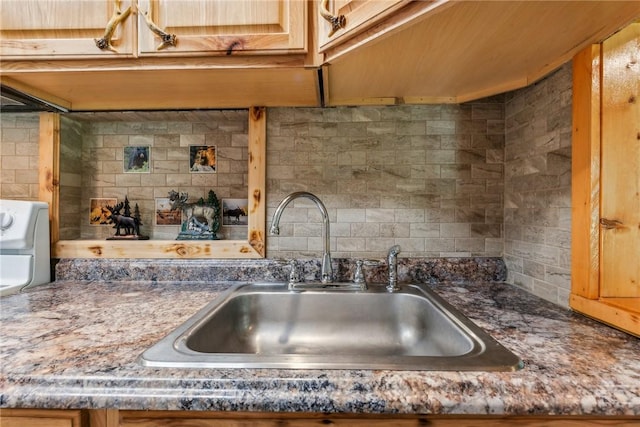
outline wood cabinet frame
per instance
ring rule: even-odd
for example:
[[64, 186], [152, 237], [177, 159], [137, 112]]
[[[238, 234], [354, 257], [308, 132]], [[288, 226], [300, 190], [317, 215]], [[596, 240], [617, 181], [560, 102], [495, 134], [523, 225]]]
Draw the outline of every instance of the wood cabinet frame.
[[248, 199], [249, 203], [247, 240], [222, 240], [212, 241], [164, 240], [129, 241], [105, 240], [59, 240], [60, 202], [59, 198], [60, 182], [60, 115], [56, 113], [41, 113], [40, 120], [39, 159], [39, 200], [49, 203], [50, 210], [51, 254], [52, 258], [242, 258], [265, 258], [265, 219], [266, 204], [265, 185], [266, 163], [266, 109], [262, 107], [250, 107], [249, 112], [248, 139]]
[[136, 410], [132, 411], [113, 409], [101, 409], [99, 410], [89, 410], [91, 427], [149, 427], [190, 425], [202, 427], [237, 427], [249, 425], [259, 427], [291, 426], [306, 427], [325, 425], [360, 427], [380, 426], [413, 427], [428, 425], [434, 427], [508, 426], [514, 425], [559, 426], [571, 427], [578, 425], [584, 426], [625, 425], [638, 419], [633, 416], [551, 416], [473, 415], [379, 414], [333, 413], [319, 413], [299, 412], [293, 413], [275, 412], [191, 411], [142, 411]]
[[34, 427], [40, 427], [44, 426], [51, 427], [81, 427], [88, 426], [88, 411], [75, 409], [14, 409], [4, 408], [0, 410], [0, 424], [4, 427], [23, 427], [27, 426]]
[[635, 335], [640, 336], [640, 298], [633, 297], [619, 298], [601, 296], [601, 232], [600, 228], [601, 172], [601, 130], [602, 54], [601, 44], [588, 46], [573, 58], [573, 122], [572, 145], [572, 268], [570, 306], [577, 311]]

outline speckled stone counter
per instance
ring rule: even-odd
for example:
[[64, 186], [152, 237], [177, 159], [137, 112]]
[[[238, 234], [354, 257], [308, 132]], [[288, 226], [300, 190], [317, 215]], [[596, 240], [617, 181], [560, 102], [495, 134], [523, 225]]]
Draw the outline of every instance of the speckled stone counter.
[[[123, 259], [63, 259], [56, 264], [55, 273], [56, 280], [79, 281], [91, 280], [112, 281], [132, 280], [141, 281], [195, 281], [202, 282], [223, 281], [258, 280], [270, 282], [286, 281], [290, 270], [289, 261], [274, 259], [238, 260], [206, 260], [142, 259], [133, 260]], [[505, 281], [506, 277], [506, 267], [502, 258], [490, 257], [475, 257], [471, 258], [398, 258], [398, 278], [401, 282], [426, 283], [450, 282], [456, 283]], [[365, 259], [363, 270], [367, 283], [383, 283], [386, 279], [388, 272], [385, 260], [377, 259]], [[356, 261], [342, 258], [334, 258], [331, 262], [336, 281], [350, 281], [353, 277]], [[305, 280], [320, 280], [321, 263], [319, 259], [300, 259], [296, 260]]]
[[2, 375], [0, 379], [0, 407], [19, 408], [111, 408], [130, 409], [339, 412], [355, 413], [557, 415], [640, 415], [640, 340], [553, 305], [510, 285], [490, 282], [458, 283], [440, 282], [427, 285], [524, 360], [525, 368], [516, 372], [477, 372], [326, 370], [204, 369], [147, 368], [136, 363], [140, 354], [188, 318], [233, 282], [122, 280], [95, 281], [61, 280], [54, 283], [1, 299], [1, 343]]

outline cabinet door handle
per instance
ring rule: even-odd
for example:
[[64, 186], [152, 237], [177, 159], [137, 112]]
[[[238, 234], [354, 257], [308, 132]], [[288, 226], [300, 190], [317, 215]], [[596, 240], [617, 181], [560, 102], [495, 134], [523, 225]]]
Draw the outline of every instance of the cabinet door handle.
[[166, 47], [171, 46], [177, 46], [177, 36], [174, 34], [170, 34], [156, 25], [153, 21], [150, 15], [151, 10], [150, 9], [146, 12], [140, 11], [144, 17], [147, 25], [150, 30], [155, 34], [160, 37], [161, 43], [157, 46], [156, 50], [160, 50]]
[[622, 222], [616, 219], [612, 220], [605, 218], [601, 218], [600, 221], [600, 225], [605, 229], [622, 229], [626, 228]]
[[322, 17], [330, 23], [331, 23], [332, 27], [327, 37], [331, 37], [338, 29], [345, 28], [346, 22], [346, 17], [343, 15], [333, 15], [328, 9], [328, 4], [329, 0], [322, 0], [320, 7], [320, 13]]
[[111, 40], [118, 26], [123, 22], [124, 22], [131, 12], [131, 8], [130, 6], [122, 12], [120, 6], [120, 0], [114, 0], [115, 4], [114, 11], [106, 26], [103, 37], [99, 39], [94, 39], [97, 47], [102, 50], [109, 50], [117, 53], [117, 50], [112, 46], [112, 42]]

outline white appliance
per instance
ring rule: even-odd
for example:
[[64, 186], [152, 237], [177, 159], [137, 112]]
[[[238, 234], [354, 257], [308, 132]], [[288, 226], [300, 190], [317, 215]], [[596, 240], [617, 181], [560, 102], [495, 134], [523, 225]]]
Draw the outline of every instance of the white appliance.
[[43, 202], [6, 200], [0, 200], [0, 296], [16, 293], [25, 288], [50, 282], [50, 248], [48, 204]]

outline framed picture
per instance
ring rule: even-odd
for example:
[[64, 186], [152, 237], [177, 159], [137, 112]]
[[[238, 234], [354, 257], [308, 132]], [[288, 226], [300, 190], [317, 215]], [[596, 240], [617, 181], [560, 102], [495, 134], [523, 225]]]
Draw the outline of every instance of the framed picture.
[[172, 226], [181, 225], [182, 221], [182, 208], [171, 209], [172, 202], [167, 198], [155, 198], [155, 225], [160, 226]]
[[150, 173], [150, 146], [127, 146], [123, 148], [123, 167], [124, 173]]
[[189, 145], [190, 153], [190, 172], [195, 173], [215, 173], [217, 169], [217, 151], [216, 146], [198, 145]]
[[117, 203], [117, 198], [90, 198], [90, 205], [89, 224], [93, 226], [108, 225], [114, 225], [110, 218], [111, 213], [106, 206], [115, 207]]
[[248, 199], [223, 199], [222, 204], [222, 213], [223, 217], [222, 226], [248, 226], [248, 220], [247, 214], [248, 208]]

